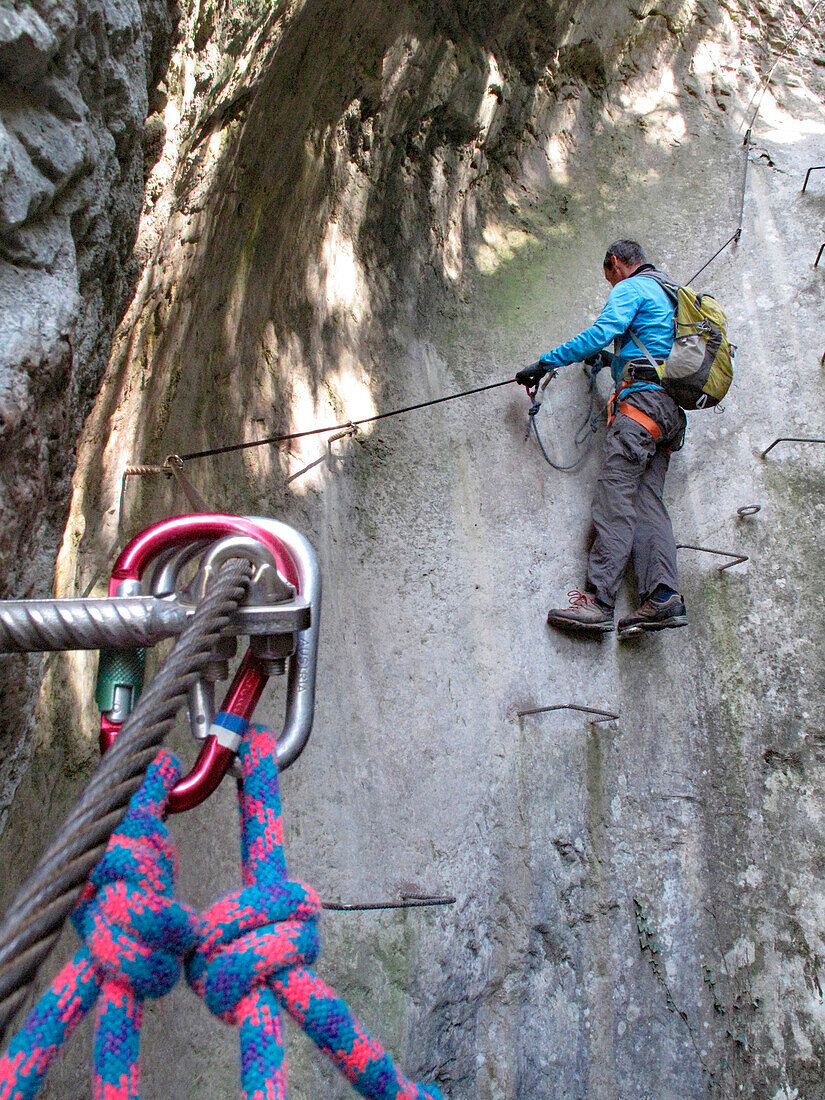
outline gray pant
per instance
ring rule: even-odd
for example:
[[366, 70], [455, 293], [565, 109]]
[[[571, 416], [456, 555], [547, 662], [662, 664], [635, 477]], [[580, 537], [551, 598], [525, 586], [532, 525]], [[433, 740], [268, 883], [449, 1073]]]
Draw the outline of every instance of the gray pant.
[[623, 414], [617, 415], [606, 436], [603, 461], [592, 504], [592, 518], [596, 535], [589, 555], [586, 588], [607, 606], [614, 606], [625, 568], [632, 557], [640, 595], [645, 599], [660, 583], [678, 591], [676, 548], [671, 522], [662, 498], [669, 458], [668, 443], [675, 442], [684, 428], [685, 414], [672, 399], [661, 390], [632, 393], [627, 401], [652, 418], [662, 428], [663, 436], [657, 445], [645, 428]]

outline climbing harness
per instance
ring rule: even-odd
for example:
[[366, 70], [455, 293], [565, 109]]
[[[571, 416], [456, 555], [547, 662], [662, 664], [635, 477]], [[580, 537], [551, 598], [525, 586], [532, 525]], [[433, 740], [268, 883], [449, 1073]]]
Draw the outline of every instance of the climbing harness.
[[[473, 388], [432, 400], [410, 405], [353, 421], [348, 421], [326, 427], [278, 435], [176, 455], [169, 455], [162, 465], [129, 465], [123, 472], [122, 491], [127, 477], [161, 473], [175, 478], [191, 502], [195, 499], [189, 491], [183, 471], [183, 464], [188, 461], [227, 454], [258, 447], [278, 444], [317, 435], [344, 431], [347, 435], [358, 427], [435, 405], [459, 399], [510, 384], [515, 379], [506, 379], [499, 382]], [[737, 244], [742, 236], [750, 159], [752, 131], [760, 112], [762, 99], [772, 79], [775, 68], [788, 53], [796, 40], [825, 0], [814, 0], [810, 10], [787, 40], [775, 60], [763, 85], [754, 91], [744, 115], [759, 95], [742, 143], [743, 157], [738, 219], [736, 227], [731, 235], [686, 282], [691, 285], [731, 244]], [[532, 426], [541, 451], [550, 465], [559, 470], [573, 470], [583, 462], [592, 444], [593, 426], [583, 425], [577, 435], [577, 447], [586, 444], [586, 450], [573, 465], [565, 467], [555, 464], [547, 454], [535, 425], [535, 413], [532, 413]], [[820, 170], [820, 166], [813, 166], [806, 175], [805, 186], [811, 171]], [[823, 243], [816, 260], [816, 267], [825, 249]], [[291, 476], [290, 481], [307, 470], [302, 470]]]
[[661, 427], [655, 420], [637, 408], [627, 401], [622, 399], [622, 395], [633, 391], [632, 385], [622, 387], [611, 395], [608, 402], [607, 419], [607, 426], [611, 426], [617, 414], [622, 414], [639, 424], [648, 431], [655, 443], [659, 441], [663, 434]]
[[402, 1076], [384, 1049], [365, 1032], [344, 1001], [310, 969], [320, 950], [317, 925], [320, 903], [312, 890], [287, 878], [281, 839], [282, 830], [275, 743], [269, 731], [253, 725], [238, 748], [243, 772], [239, 792], [243, 886], [201, 913], [174, 900], [175, 853], [164, 820], [180, 765], [166, 749], [160, 752], [83, 893], [72, 921], [84, 944], [30, 1013], [0, 1062], [0, 1100], [28, 1100], [36, 1094], [60, 1048], [89, 1009], [98, 1001], [94, 1047], [94, 1095], [109, 1100], [138, 1100], [140, 1076], [139, 1047], [143, 1002], [169, 993], [185, 967], [187, 982], [215, 1015], [240, 1029], [241, 1097], [287, 1097], [287, 1082], [279, 1007], [285, 1010], [362, 1096], [378, 1100], [441, 1100], [438, 1088], [419, 1085]]
[[[169, 992], [185, 966], [188, 982], [216, 1015], [240, 1026], [243, 1097], [287, 1097], [279, 1008], [284, 1008], [363, 1096], [379, 1100], [438, 1100], [440, 1093], [404, 1079], [382, 1048], [364, 1032], [346, 1005], [309, 969], [319, 950], [316, 924], [321, 904], [310, 889], [286, 879], [277, 774], [299, 756], [312, 728], [321, 588], [317, 561], [309, 543], [289, 526], [270, 519], [207, 514], [176, 517], [150, 527], [132, 540], [115, 562], [106, 599], [0, 602], [0, 646], [14, 651], [102, 647], [97, 691], [104, 758], [70, 818], [14, 901], [0, 928], [0, 1028], [17, 1008], [69, 910], [84, 945], [32, 1011], [0, 1063], [0, 1100], [24, 1100], [35, 1095], [61, 1045], [97, 1000], [94, 1095], [112, 1100], [137, 1100], [139, 1083], [139, 1036], [143, 1001]], [[243, 888], [201, 914], [174, 900], [175, 855], [164, 822], [166, 815], [198, 804], [217, 786], [237, 755], [240, 761]], [[194, 769], [182, 780], [177, 759], [156, 746], [183, 702], [188, 702], [191, 729], [204, 744]], [[269, 675], [288, 672], [287, 705], [283, 732], [277, 737], [249, 721]], [[144, 693], [142, 647], [177, 635], [178, 644]], [[249, 636], [249, 646], [218, 714], [214, 714], [214, 684], [228, 677], [228, 662], [240, 634]], [[405, 905], [449, 904], [455, 898], [408, 896]], [[128, 811], [118, 809], [121, 794], [135, 774]], [[77, 818], [87, 831], [71, 831]]]
[[554, 469], [561, 472], [570, 472], [578, 468], [588, 456], [602, 419], [602, 414], [594, 412], [597, 392], [595, 374], [591, 369], [588, 373], [589, 381], [589, 403], [587, 412], [574, 437], [575, 449], [584, 448], [581, 454], [572, 464], [564, 465], [556, 463], [549, 455], [540, 436], [536, 422], [536, 417], [542, 407], [545, 389], [556, 375], [556, 370], [550, 370], [540, 383], [530, 386], [525, 386], [531, 405], [528, 411], [528, 420], [525, 441], [534, 433], [541, 453], [547, 463]]

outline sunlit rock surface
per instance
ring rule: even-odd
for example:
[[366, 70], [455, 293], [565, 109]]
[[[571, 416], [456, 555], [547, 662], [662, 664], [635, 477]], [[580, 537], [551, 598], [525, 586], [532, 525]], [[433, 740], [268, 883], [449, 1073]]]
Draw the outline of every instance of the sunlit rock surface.
[[[757, 104], [740, 238], [696, 282], [724, 302], [738, 348], [736, 384], [721, 414], [692, 414], [687, 446], [672, 462], [668, 494], [679, 542], [749, 554], [750, 561], [720, 574], [712, 554], [679, 552], [691, 628], [627, 645], [587, 644], [546, 632], [545, 609], [581, 583], [598, 446], [575, 474], [553, 473], [524, 439], [527, 401], [514, 387], [386, 420], [328, 446], [323, 437], [186, 463], [187, 475], [217, 511], [276, 515], [308, 535], [320, 555], [326, 591], [316, 725], [308, 750], [282, 780], [290, 867], [332, 901], [383, 900], [405, 891], [455, 894], [454, 908], [325, 917], [321, 969], [408, 1071], [459, 1100], [654, 1100], [746, 1096], [796, 1100], [824, 1097], [822, 816], [821, 491], [825, 455], [793, 444], [758, 457], [776, 435], [822, 436], [823, 273], [812, 265], [825, 236], [825, 174], [800, 193], [806, 168], [821, 162], [825, 117], [820, 16], [795, 39], [760, 103], [759, 87], [809, 8], [716, 5], [364, 4], [184, 8], [172, 60], [146, 107], [147, 181], [135, 251], [136, 283], [78, 447], [73, 497], [55, 582], [61, 595], [101, 590], [115, 551], [146, 524], [187, 506], [165, 478], [121, 478], [127, 464], [351, 420], [507, 377], [595, 317], [608, 291], [600, 271], [605, 244], [624, 235], [642, 240], [657, 265], [686, 281], [739, 226], [747, 126]], [[93, 660], [75, 656], [51, 661], [38, 714], [41, 745], [11, 807], [5, 840], [10, 882], [22, 876], [94, 761]], [[147, 1014], [145, 1096], [225, 1098], [236, 1093], [237, 1039], [180, 990]], [[199, 811], [177, 820], [184, 897], [202, 906], [237, 882], [237, 831], [231, 790], [223, 790]], [[564, 463], [587, 407], [584, 377], [573, 367], [553, 384], [538, 422], [549, 450]], [[304, 1039], [290, 1036], [291, 1094], [304, 1100], [351, 1094]], [[82, 1095], [86, 1056], [78, 1039], [47, 1085], [46, 1096]], [[592, 725], [572, 711], [518, 719], [518, 710], [571, 702], [619, 713], [616, 724]], [[45, 202], [21, 170], [7, 203]], [[276, 683], [261, 711], [275, 727], [281, 723], [283, 688]], [[32, 20], [29, 69], [52, 47]], [[17, 537], [49, 545], [20, 518]], [[123, 286], [125, 256], [105, 283]], [[761, 512], [740, 520], [736, 508], [756, 502]], [[56, 306], [41, 322], [61, 331]]]

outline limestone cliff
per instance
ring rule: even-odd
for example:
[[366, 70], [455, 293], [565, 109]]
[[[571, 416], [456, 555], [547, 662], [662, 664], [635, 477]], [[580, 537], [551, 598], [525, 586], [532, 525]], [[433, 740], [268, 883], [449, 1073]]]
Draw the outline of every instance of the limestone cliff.
[[[318, 548], [327, 589], [316, 728], [304, 757], [283, 777], [287, 846], [294, 872], [343, 901], [385, 896], [408, 886], [458, 895], [453, 910], [326, 919], [321, 967], [409, 1070], [459, 1098], [824, 1098], [822, 819], [821, 490], [823, 459], [814, 449], [757, 456], [774, 436], [821, 434], [822, 274], [811, 266], [823, 236], [823, 182], [799, 194], [805, 168], [820, 161], [825, 122], [820, 12], [776, 69], [753, 132], [742, 236], [701, 278], [728, 308], [740, 366], [724, 416], [698, 413], [668, 483], [679, 541], [749, 553], [748, 566], [720, 574], [702, 553], [680, 556], [691, 627], [677, 636], [594, 648], [546, 633], [545, 607], [580, 582], [597, 449], [574, 475], [553, 474], [523, 441], [526, 405], [514, 388], [385, 422], [325, 451], [323, 440], [192, 461], [186, 472], [216, 510], [271, 514], [300, 528]], [[57, 568], [57, 592], [70, 595], [101, 585], [114, 552], [144, 525], [187, 504], [163, 477], [121, 480], [125, 465], [368, 415], [507, 376], [586, 324], [604, 301], [603, 246], [620, 235], [636, 236], [675, 278], [689, 278], [734, 231], [740, 212], [744, 133], [759, 86], [810, 9], [769, 3], [350, 3], [204, 3], [172, 16], [155, 7], [106, 9], [83, 28], [129, 24], [128, 34], [101, 33], [87, 62], [81, 33], [60, 38], [49, 12], [16, 10], [6, 23], [33, 60], [9, 69], [2, 116], [9, 137], [5, 287], [30, 285], [2, 314], [23, 319], [6, 368], [14, 440], [3, 472], [9, 495], [27, 484], [38, 524], [8, 505], [8, 590], [33, 587], [65, 517], [70, 454], [82, 414], [71, 508]], [[39, 706], [40, 747], [12, 805], [3, 844], [19, 876], [95, 759], [89, 659], [52, 661]], [[146, 1096], [234, 1095], [236, 1041], [179, 993], [149, 1014]], [[225, 792], [177, 823], [186, 894], [201, 905], [237, 879], [232, 792]], [[568, 458], [585, 386], [574, 369], [555, 382], [541, 424], [553, 452]], [[76, 159], [49, 169], [14, 113], [34, 104], [39, 127], [80, 126]], [[349, 1094], [296, 1036], [289, 1047], [297, 1098]], [[517, 710], [568, 701], [619, 712], [615, 728], [563, 716], [517, 719]], [[81, 1094], [81, 1051], [58, 1069], [47, 1095]], [[119, 98], [83, 90], [94, 65], [124, 77]], [[81, 89], [74, 117], [43, 89], [57, 78]], [[277, 725], [281, 692], [273, 691], [263, 713]], [[45, 240], [63, 243], [49, 263], [36, 251]], [[743, 521], [735, 509], [755, 501], [763, 510]]]
[[[35, 0], [4, 5], [0, 13], [0, 450], [0, 550], [2, 595], [48, 595], [53, 583], [53, 563], [66, 521], [77, 437], [98, 389], [110, 351], [113, 332], [134, 289], [137, 268], [132, 254], [147, 168], [144, 121], [164, 100], [159, 84], [167, 68], [175, 20], [173, 9], [161, 0], [115, 2], [75, 0]], [[27, 757], [26, 739], [20, 737], [40, 678], [34, 666], [26, 676], [26, 662], [6, 659], [2, 688], [5, 729], [0, 787], [12, 787]]]

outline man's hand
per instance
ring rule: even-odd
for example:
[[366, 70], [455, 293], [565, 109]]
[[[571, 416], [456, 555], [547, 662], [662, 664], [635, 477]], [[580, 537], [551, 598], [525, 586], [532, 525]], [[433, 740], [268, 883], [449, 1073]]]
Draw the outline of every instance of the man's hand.
[[594, 376], [601, 370], [605, 368], [611, 369], [613, 357], [613, 353], [603, 350], [585, 359], [584, 363], [591, 368], [590, 374]]
[[528, 367], [521, 369], [515, 376], [515, 380], [518, 384], [530, 388], [535, 388], [549, 371], [539, 360], [537, 362]]

